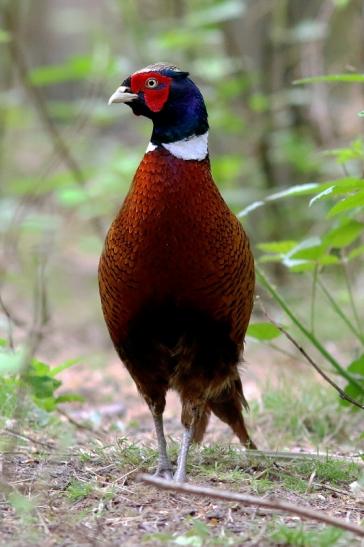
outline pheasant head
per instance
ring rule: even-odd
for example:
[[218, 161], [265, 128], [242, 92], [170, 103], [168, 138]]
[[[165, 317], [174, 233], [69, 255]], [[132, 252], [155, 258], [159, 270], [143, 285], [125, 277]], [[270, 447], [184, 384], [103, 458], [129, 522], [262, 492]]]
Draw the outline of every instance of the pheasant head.
[[147, 151], [151, 151], [158, 147], [164, 147], [177, 157], [184, 159], [192, 159], [203, 160], [207, 155], [207, 140], [208, 124], [206, 107], [201, 93], [193, 81], [188, 77], [189, 73], [183, 71], [172, 65], [164, 63], [158, 63], [148, 66], [134, 73], [124, 80], [122, 84], [109, 99], [109, 104], [116, 103], [124, 103], [130, 106], [135, 115], [142, 115], [152, 120], [153, 124], [153, 130], [150, 143]]

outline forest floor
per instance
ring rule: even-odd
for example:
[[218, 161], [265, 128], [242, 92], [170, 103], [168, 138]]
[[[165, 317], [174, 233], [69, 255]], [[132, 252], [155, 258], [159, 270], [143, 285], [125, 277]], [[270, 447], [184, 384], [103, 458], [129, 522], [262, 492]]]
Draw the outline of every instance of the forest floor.
[[[279, 512], [177, 492], [169, 493], [138, 481], [139, 472], [152, 473], [155, 468], [157, 455], [151, 417], [126, 373], [113, 357], [104, 369], [77, 366], [64, 374], [64, 387], [83, 394], [87, 403], [64, 405], [62, 412], [46, 416], [33, 410], [20, 424], [10, 419], [2, 432], [4, 450], [3, 461], [3, 497], [1, 501], [0, 545], [12, 546], [131, 545], [244, 545], [248, 546], [291, 545], [304, 546], [361, 545], [360, 539], [347, 532]], [[266, 350], [249, 356], [249, 362], [261, 362], [257, 368], [251, 364], [243, 375], [246, 395], [251, 407], [247, 420], [253, 438], [261, 449], [278, 453], [260, 455], [244, 452], [225, 425], [212, 418], [203, 446], [192, 448], [188, 464], [189, 484], [207, 486], [289, 502], [358, 524], [364, 520], [364, 498], [354, 492], [353, 486], [363, 474], [363, 461], [356, 455], [363, 451], [362, 416], [339, 406], [336, 395], [328, 386], [323, 386], [306, 366], [287, 357], [272, 358]], [[181, 431], [178, 398], [172, 392], [168, 398], [165, 422], [171, 460], [176, 462]]]

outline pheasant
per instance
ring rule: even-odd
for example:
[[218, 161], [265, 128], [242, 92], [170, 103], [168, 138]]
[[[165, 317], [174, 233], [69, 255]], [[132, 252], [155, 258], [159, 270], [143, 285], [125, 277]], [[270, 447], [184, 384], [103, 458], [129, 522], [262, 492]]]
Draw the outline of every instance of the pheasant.
[[212, 412], [230, 426], [244, 446], [256, 449], [247, 432], [241, 409], [247, 406], [238, 369], [246, 331], [252, 311], [255, 279], [253, 258], [247, 237], [241, 225], [225, 203], [212, 178], [208, 150], [208, 118], [203, 98], [198, 88], [185, 72], [170, 64], [156, 63], [134, 73], [126, 79], [110, 98], [109, 103], [126, 103], [135, 115], [150, 118], [153, 124], [151, 140], [136, 172], [128, 194], [108, 232], [99, 266], [99, 288], [104, 316], [113, 344], [149, 408], [153, 417], [159, 450], [159, 459], [156, 475], [172, 479], [173, 469], [167, 454], [163, 423], [166, 392], [170, 389], [176, 390], [181, 400], [183, 435], [174, 481], [186, 481], [186, 460], [191, 441], [201, 442]]

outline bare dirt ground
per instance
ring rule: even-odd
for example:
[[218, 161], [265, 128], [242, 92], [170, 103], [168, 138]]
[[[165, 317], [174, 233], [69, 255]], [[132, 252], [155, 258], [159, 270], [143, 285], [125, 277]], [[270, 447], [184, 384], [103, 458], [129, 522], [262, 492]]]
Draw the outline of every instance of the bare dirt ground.
[[[178, 493], [167, 493], [137, 481], [139, 471], [153, 472], [156, 461], [155, 441], [151, 417], [145, 405], [139, 398], [131, 381], [112, 355], [104, 370], [83, 365], [64, 373], [65, 388], [82, 393], [87, 401], [83, 404], [63, 407], [64, 414], [51, 419], [44, 428], [32, 429], [29, 422], [20, 431], [14, 422], [3, 433], [11, 449], [4, 455], [3, 466], [7, 473], [7, 494], [1, 501], [0, 544], [9, 546], [134, 545], [304, 545], [361, 545], [360, 540], [352, 535], [308, 521], [302, 524], [300, 518], [242, 505]], [[360, 460], [350, 458], [360, 448], [357, 442], [360, 418], [356, 415], [342, 415], [334, 406], [328, 410], [330, 432], [323, 432], [320, 449], [347, 456], [347, 462], [339, 465], [326, 458], [319, 464], [313, 460], [258, 457], [244, 454], [225, 425], [212, 418], [203, 446], [193, 448], [189, 462], [189, 482], [288, 501], [358, 524], [364, 519], [364, 502], [352, 493], [350, 485], [360, 477]], [[253, 438], [261, 449], [315, 453], [319, 444], [312, 442], [309, 420], [299, 414], [300, 388], [297, 392], [297, 408], [291, 403], [291, 413], [308, 431], [299, 435], [288, 431], [284, 410], [280, 413], [280, 401], [270, 407], [262, 402], [265, 390], [271, 390], [273, 400], [276, 386], [288, 372], [301, 387], [303, 382], [317, 382], [305, 365], [294, 363], [288, 358], [273, 359], [265, 350], [247, 353], [247, 361], [261, 364], [248, 367], [243, 376], [247, 400], [251, 401], [252, 411], [248, 419]], [[178, 400], [172, 392], [167, 399], [166, 428], [172, 460], [176, 461], [180, 432]]]

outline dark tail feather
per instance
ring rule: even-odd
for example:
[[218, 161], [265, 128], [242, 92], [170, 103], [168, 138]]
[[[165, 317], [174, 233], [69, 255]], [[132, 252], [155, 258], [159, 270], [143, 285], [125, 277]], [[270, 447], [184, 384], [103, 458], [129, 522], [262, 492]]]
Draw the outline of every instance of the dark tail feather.
[[211, 412], [209, 408], [207, 407], [206, 406], [201, 415], [194, 425], [194, 432], [193, 436], [192, 441], [196, 443], [200, 443], [203, 439], [209, 420]]
[[256, 444], [251, 440], [246, 428], [242, 412], [242, 407], [247, 408], [247, 403], [243, 394], [240, 379], [234, 383], [234, 387], [221, 394], [218, 400], [213, 401], [209, 400], [209, 406], [215, 415], [224, 422], [228, 424], [244, 446], [250, 449], [256, 449]]

